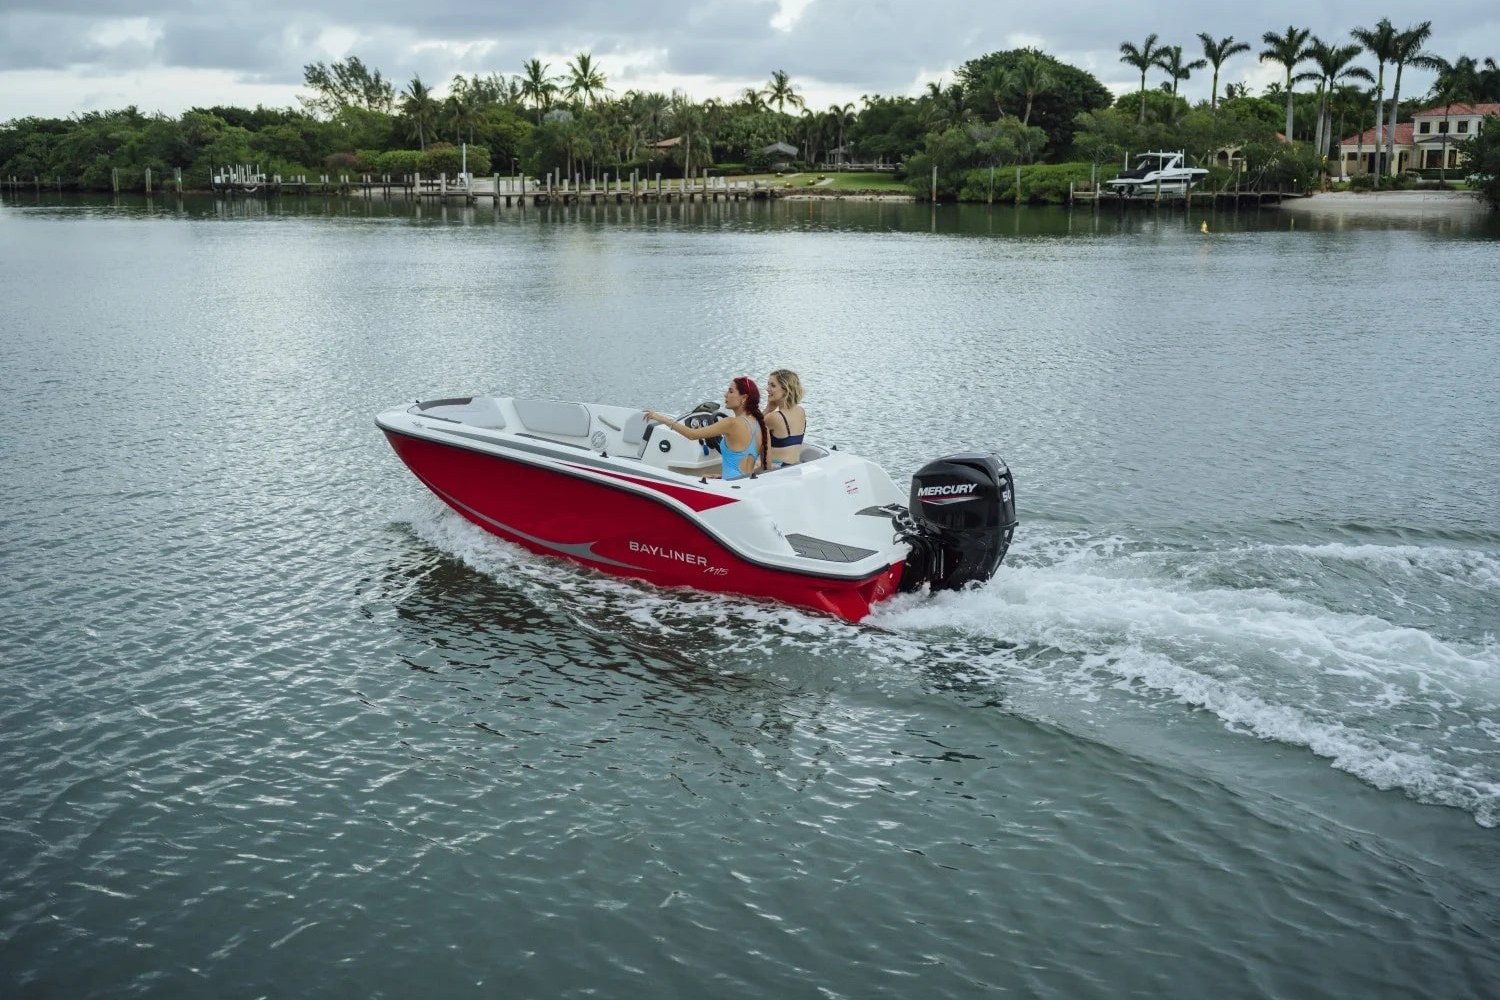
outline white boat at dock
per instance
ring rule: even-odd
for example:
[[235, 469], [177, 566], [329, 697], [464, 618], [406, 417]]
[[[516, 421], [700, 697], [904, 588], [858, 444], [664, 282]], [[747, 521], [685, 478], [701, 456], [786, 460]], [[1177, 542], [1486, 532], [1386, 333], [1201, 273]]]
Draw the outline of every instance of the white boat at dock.
[[1135, 167], [1124, 171], [1115, 178], [1106, 182], [1106, 186], [1116, 194], [1125, 198], [1169, 196], [1173, 197], [1184, 196], [1209, 173], [1206, 169], [1186, 166], [1185, 151], [1152, 151], [1139, 154]]

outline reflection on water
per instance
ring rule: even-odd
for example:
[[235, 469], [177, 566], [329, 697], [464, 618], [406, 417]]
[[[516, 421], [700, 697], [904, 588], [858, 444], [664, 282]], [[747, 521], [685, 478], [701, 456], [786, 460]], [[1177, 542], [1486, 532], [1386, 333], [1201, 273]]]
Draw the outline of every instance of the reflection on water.
[[1313, 213], [1280, 209], [1273, 205], [1080, 205], [1072, 207], [1036, 206], [938, 205], [890, 200], [820, 199], [694, 203], [612, 203], [508, 207], [483, 198], [475, 203], [384, 196], [298, 195], [229, 198], [190, 194], [77, 195], [43, 191], [38, 193], [0, 192], [0, 206], [105, 216], [239, 220], [290, 218], [403, 221], [423, 225], [502, 226], [541, 221], [614, 226], [693, 226], [709, 230], [759, 229], [828, 230], [987, 236], [1038, 237], [1200, 232], [1206, 223], [1209, 236], [1266, 231], [1341, 232], [1363, 230], [1409, 230], [1438, 235], [1500, 239], [1500, 213], [1409, 210], [1361, 212], [1357, 206]]

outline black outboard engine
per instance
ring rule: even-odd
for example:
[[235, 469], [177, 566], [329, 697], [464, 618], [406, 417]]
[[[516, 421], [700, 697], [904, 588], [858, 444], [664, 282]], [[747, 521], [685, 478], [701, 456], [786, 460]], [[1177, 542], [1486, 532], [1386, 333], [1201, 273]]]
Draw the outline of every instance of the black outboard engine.
[[933, 591], [960, 588], [971, 581], [987, 581], [998, 568], [1007, 551], [1017, 524], [1012, 473], [996, 454], [964, 453], [943, 457], [924, 466], [912, 478], [908, 511], [896, 515], [898, 538], [908, 543], [911, 549], [898, 588], [903, 592], [915, 591], [928, 584]]

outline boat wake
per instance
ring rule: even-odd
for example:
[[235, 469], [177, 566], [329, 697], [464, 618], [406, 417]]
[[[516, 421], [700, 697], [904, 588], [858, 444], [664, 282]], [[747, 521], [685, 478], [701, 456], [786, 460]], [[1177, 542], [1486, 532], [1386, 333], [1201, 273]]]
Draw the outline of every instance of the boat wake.
[[891, 682], [893, 663], [905, 677], [941, 678], [943, 686], [1003, 692], [1006, 703], [1023, 714], [1076, 727], [1104, 726], [1111, 717], [1208, 712], [1227, 732], [1305, 749], [1379, 789], [1400, 791], [1421, 802], [1461, 808], [1486, 827], [1500, 826], [1500, 643], [1479, 624], [1500, 597], [1500, 553], [1474, 549], [1372, 544], [1283, 545], [1250, 543], [1210, 547], [1142, 542], [1071, 527], [1036, 526], [1016, 541], [1005, 569], [983, 586], [959, 592], [900, 596], [882, 604], [860, 626], [776, 605], [635, 584], [532, 555], [496, 539], [443, 509], [425, 505], [406, 519], [419, 537], [505, 585], [525, 589], [538, 604], [560, 608], [582, 627], [659, 641], [730, 673], [756, 671], [795, 684], [868, 677]]
[[1381, 790], [1398, 789], [1422, 802], [1463, 808], [1488, 828], [1500, 823], [1500, 643], [1471, 622], [1432, 624], [1428, 615], [1491, 606], [1500, 598], [1500, 557], [1491, 552], [1401, 545], [1245, 545], [1219, 550], [1134, 545], [1122, 539], [1033, 532], [1013, 550], [1014, 564], [980, 590], [880, 609], [871, 621], [897, 630], [999, 636], [1049, 655], [1017, 658], [1003, 669], [1006, 684], [1040, 687], [1047, 701], [1104, 702], [1123, 693], [1132, 700], [1181, 705], [1210, 713], [1231, 731], [1304, 748]]

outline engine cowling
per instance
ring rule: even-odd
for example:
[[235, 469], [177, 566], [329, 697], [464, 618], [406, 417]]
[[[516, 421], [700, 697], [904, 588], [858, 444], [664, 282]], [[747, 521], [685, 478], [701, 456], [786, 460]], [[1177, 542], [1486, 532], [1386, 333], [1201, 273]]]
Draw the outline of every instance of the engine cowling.
[[958, 589], [969, 583], [989, 580], [1002, 562], [1017, 526], [1013, 477], [1005, 463], [994, 453], [960, 453], [937, 459], [922, 467], [912, 478], [908, 509], [902, 535], [911, 548], [898, 588], [906, 593], [928, 585], [932, 590]]

